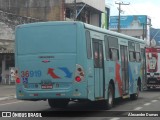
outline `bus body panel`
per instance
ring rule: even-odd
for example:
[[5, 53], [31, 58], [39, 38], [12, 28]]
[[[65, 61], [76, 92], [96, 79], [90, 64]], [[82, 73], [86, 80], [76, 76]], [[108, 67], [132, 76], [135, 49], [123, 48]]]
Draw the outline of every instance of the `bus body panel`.
[[[81, 85], [82, 86], [86, 87], [85, 81], [77, 85], [75, 81], [75, 72], [77, 61], [77, 54], [78, 50], [76, 49], [77, 43], [77, 25], [73, 23], [69, 24], [64, 23], [59, 25], [55, 24], [45, 24], [41, 26], [36, 25], [30, 26], [19, 27], [17, 30], [17, 37], [16, 42], [17, 46], [16, 59], [16, 65], [18, 69], [20, 78], [21, 80], [21, 84], [17, 85], [17, 99], [38, 99], [57, 98], [61, 97], [68, 98], [73, 98], [78, 96], [83, 98], [87, 98], [87, 94], [86, 89], [81, 89]], [[62, 36], [58, 33], [63, 33], [63, 36]], [[77, 93], [77, 87], [79, 91]]]
[[[122, 63], [118, 62], [107, 61], [105, 64], [105, 79], [106, 79], [105, 81], [106, 94], [105, 98], [107, 99], [107, 90], [108, 92], [107, 88], [109, 84], [110, 80], [114, 80], [115, 86], [115, 98], [117, 98], [122, 97], [125, 92], [122, 88], [123, 88], [123, 84], [121, 68], [121, 64]], [[128, 77], [129, 75], [128, 84], [129, 82], [128, 88], [128, 92], [129, 94], [133, 94], [137, 92], [137, 84], [139, 76], [141, 79], [141, 72], [138, 71], [141, 71], [141, 65], [142, 67], [141, 63], [129, 62], [128, 69]]]
[[[114, 90], [115, 93], [114, 98], [122, 97], [127, 94], [128, 95], [137, 93], [137, 82], [140, 77], [141, 80], [141, 63], [136, 61], [132, 62], [129, 61], [129, 53], [124, 51], [128, 51], [128, 41], [132, 41], [136, 43], [144, 44], [144, 42], [138, 39], [130, 37], [117, 33], [105, 30], [86, 24], [79, 22], [49, 22], [47, 23], [39, 23], [24, 25], [17, 27], [16, 34], [16, 66], [19, 72], [21, 83], [16, 85], [16, 91], [18, 99], [31, 100], [35, 99], [39, 100], [46, 99], [69, 99], [85, 99], [93, 101], [98, 100], [108, 100], [108, 88], [110, 83], [113, 82]], [[118, 47], [119, 60], [114, 60], [108, 59], [106, 55], [106, 44], [104, 40], [105, 36], [110, 36], [114, 37], [118, 39]], [[92, 57], [88, 58], [88, 52], [86, 38], [86, 31], [90, 31], [91, 56]], [[122, 67], [123, 62], [122, 61], [123, 57], [121, 55], [121, 51], [126, 56], [124, 61], [126, 66]], [[124, 81], [121, 77], [127, 73], [127, 78], [126, 76]], [[95, 61], [97, 56], [99, 61]], [[76, 78], [77, 76], [81, 76], [80, 78]], [[81, 80], [80, 83], [76, 81]]]

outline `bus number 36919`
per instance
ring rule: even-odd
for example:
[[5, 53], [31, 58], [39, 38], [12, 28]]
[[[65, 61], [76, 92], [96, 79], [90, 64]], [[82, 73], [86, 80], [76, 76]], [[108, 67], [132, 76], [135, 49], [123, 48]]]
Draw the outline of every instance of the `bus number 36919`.
[[25, 71], [21, 71], [21, 76], [22, 78], [27, 77], [25, 78], [32, 77], [41, 77], [41, 73], [42, 74], [40, 70], [33, 71], [29, 71], [27, 70]]

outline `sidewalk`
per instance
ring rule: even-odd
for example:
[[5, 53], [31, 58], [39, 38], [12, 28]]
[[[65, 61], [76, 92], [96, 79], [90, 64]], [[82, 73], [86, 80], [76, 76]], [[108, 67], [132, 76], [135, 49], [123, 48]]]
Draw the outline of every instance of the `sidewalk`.
[[16, 92], [15, 85], [0, 85], [0, 100], [2, 100], [15, 99], [16, 97]]

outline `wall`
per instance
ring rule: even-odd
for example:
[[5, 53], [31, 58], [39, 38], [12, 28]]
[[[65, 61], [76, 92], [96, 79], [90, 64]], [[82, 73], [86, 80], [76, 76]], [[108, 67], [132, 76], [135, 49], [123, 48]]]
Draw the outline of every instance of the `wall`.
[[13, 28], [12, 30], [9, 26], [2, 22], [0, 22], [0, 39], [7, 40], [13, 40], [14, 38], [14, 33]]
[[92, 24], [92, 25], [100, 27], [99, 22], [100, 24], [99, 17], [100, 17], [99, 14], [91, 14], [90, 19], [90, 24]]
[[64, 7], [62, 3], [65, 1], [61, 0], [0, 0], [0, 9], [4, 11], [12, 13], [23, 16], [27, 16], [43, 20], [48, 20], [46, 21], [55, 20], [64, 20], [64, 15], [63, 17], [64, 12], [62, 12], [64, 9]]

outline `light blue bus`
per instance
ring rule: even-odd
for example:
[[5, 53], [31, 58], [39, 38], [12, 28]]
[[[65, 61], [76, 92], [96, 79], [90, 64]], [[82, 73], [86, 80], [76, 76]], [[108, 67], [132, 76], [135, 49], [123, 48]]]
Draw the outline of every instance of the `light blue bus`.
[[100, 101], [105, 104], [106, 108], [108, 109], [112, 108], [115, 98], [126, 98], [137, 99], [139, 91], [142, 87], [141, 84], [144, 78], [144, 71], [143, 67], [144, 63], [144, 52], [145, 44], [143, 40], [131, 37], [111, 31], [80, 22], [54, 21], [56, 22], [45, 22], [26, 24], [17, 26], [16, 31], [16, 49], [15, 53], [16, 69], [16, 91], [17, 99], [24, 100], [47, 100], [51, 108], [58, 107], [66, 107], [70, 101], [81, 101], [85, 100], [94, 101]]

